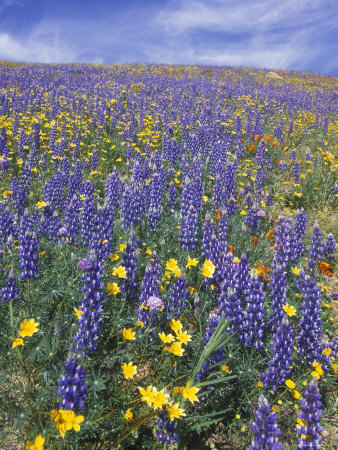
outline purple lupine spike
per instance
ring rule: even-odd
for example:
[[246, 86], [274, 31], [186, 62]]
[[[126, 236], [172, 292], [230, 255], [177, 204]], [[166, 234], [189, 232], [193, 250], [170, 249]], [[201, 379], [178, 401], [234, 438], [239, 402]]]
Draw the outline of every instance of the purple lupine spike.
[[144, 204], [144, 199], [143, 190], [140, 185], [131, 185], [125, 189], [122, 198], [121, 203], [122, 225], [122, 229], [130, 232], [135, 224], [143, 222]]
[[171, 210], [175, 210], [177, 203], [177, 191], [174, 183], [172, 181], [169, 186], [169, 207]]
[[275, 239], [274, 260], [274, 264], [277, 266], [281, 266], [284, 270], [289, 266], [292, 259], [293, 246], [294, 242], [294, 236], [291, 221], [280, 216], [277, 226], [275, 230]]
[[298, 441], [298, 449], [321, 449], [322, 436], [320, 435], [323, 429], [320, 425], [320, 420], [323, 413], [323, 405], [321, 401], [321, 396], [318, 390], [318, 384], [317, 380], [313, 380], [303, 394], [304, 399], [300, 400], [301, 410], [297, 415], [297, 425], [296, 430], [299, 436]]
[[83, 244], [85, 247], [89, 246], [93, 236], [95, 223], [95, 208], [94, 189], [91, 182], [87, 181], [83, 187], [83, 199], [82, 206], [80, 224], [81, 222], [81, 235]]
[[149, 197], [148, 216], [148, 221], [149, 227], [152, 232], [156, 230], [156, 225], [160, 217], [161, 211], [161, 205], [163, 189], [163, 186], [165, 182], [165, 178], [163, 181], [163, 176], [159, 173], [154, 173], [150, 187]]
[[62, 161], [62, 166], [61, 170], [65, 177], [69, 178], [70, 169], [70, 165], [69, 161], [65, 156]]
[[38, 255], [37, 257], [39, 242], [35, 232], [26, 231], [20, 233], [19, 242], [19, 266], [22, 271], [19, 277], [20, 279], [29, 278], [37, 278], [38, 269], [37, 265], [38, 261]]
[[98, 212], [94, 222], [93, 231], [91, 237], [90, 246], [93, 251], [100, 257], [101, 262], [106, 261], [111, 251], [113, 244], [114, 217], [114, 211], [108, 206], [98, 207]]
[[186, 306], [186, 300], [189, 292], [186, 286], [188, 286], [183, 273], [181, 274], [174, 283], [172, 289], [169, 299], [168, 303], [166, 306], [167, 317], [171, 319], [177, 317], [181, 314], [181, 310]]
[[255, 417], [256, 421], [251, 424], [252, 431], [254, 432], [254, 439], [252, 443], [247, 450], [260, 450], [265, 449], [278, 450], [282, 450], [283, 448], [282, 444], [278, 442], [281, 434], [281, 431], [278, 426], [277, 421], [277, 414], [271, 410], [270, 406], [266, 398], [262, 394], [258, 401], [258, 407], [255, 413]]
[[219, 240], [225, 242], [228, 235], [229, 227], [229, 220], [228, 216], [223, 209], [222, 211], [221, 209], [221, 217], [218, 223], [218, 236]]
[[300, 182], [301, 166], [299, 162], [297, 161], [295, 161], [294, 165], [294, 169], [293, 173], [294, 177], [294, 184], [299, 184]]
[[280, 138], [282, 135], [283, 128], [284, 124], [284, 119], [282, 118], [279, 123], [277, 127], [273, 130], [273, 135], [276, 137]]
[[63, 196], [63, 192], [64, 188], [67, 184], [67, 177], [59, 170], [56, 175], [52, 176], [44, 186], [44, 201], [46, 202], [54, 208], [62, 208], [64, 204]]
[[312, 271], [316, 263], [320, 260], [323, 253], [324, 247], [322, 241], [323, 232], [322, 234], [321, 232], [318, 224], [317, 221], [314, 225], [313, 231], [313, 235], [311, 237], [311, 242], [309, 250], [308, 267], [308, 271]]
[[263, 342], [262, 340], [265, 326], [264, 321], [265, 314], [264, 307], [265, 294], [264, 293], [264, 284], [259, 281], [258, 277], [252, 276], [249, 280], [247, 287], [244, 291], [244, 294], [246, 302], [246, 307], [243, 313], [243, 321], [240, 327], [240, 340], [244, 343], [245, 347], [252, 346], [257, 349], [263, 346]]
[[19, 290], [14, 276], [14, 272], [13, 269], [11, 269], [7, 278], [5, 287], [3, 287], [0, 291], [0, 301], [4, 302], [5, 301], [10, 301], [14, 300], [18, 298]]
[[259, 166], [263, 166], [265, 160], [266, 148], [266, 144], [264, 140], [263, 139], [256, 153], [256, 164]]
[[68, 409], [73, 411], [84, 408], [85, 404], [85, 400], [87, 397], [86, 386], [85, 382], [86, 374], [83, 367], [78, 362], [76, 356], [69, 356], [65, 363], [65, 374], [59, 379], [58, 384], [57, 395], [63, 396], [63, 398], [59, 405], [59, 409]]
[[115, 167], [113, 171], [110, 175], [106, 183], [105, 188], [105, 200], [110, 207], [115, 210], [117, 210], [119, 205], [119, 190], [120, 180], [118, 171], [117, 171]]
[[[143, 279], [141, 287], [141, 293], [139, 298], [138, 319], [143, 322], [145, 330], [150, 324], [155, 322], [157, 316], [156, 311], [150, 311], [148, 305], [148, 298], [153, 296], [155, 297], [159, 297], [159, 287], [158, 287], [161, 274], [161, 268], [158, 257], [154, 252], [152, 258], [152, 259], [146, 268]], [[152, 339], [151, 332], [149, 335], [150, 340]]]
[[308, 275], [303, 272], [299, 276], [296, 282], [297, 287], [301, 292], [303, 296], [303, 302], [301, 306], [302, 314], [299, 325], [299, 333], [297, 339], [297, 353], [301, 356], [302, 360], [306, 360], [311, 364], [315, 361], [319, 362], [321, 360], [320, 345], [322, 341], [322, 336], [323, 332], [322, 328], [321, 309], [321, 298], [320, 289], [317, 285], [317, 282]]
[[80, 148], [81, 138], [81, 134], [79, 133], [75, 142], [75, 147], [73, 147], [72, 152], [72, 156], [73, 160], [77, 160], [79, 158], [80, 154]]
[[40, 125], [38, 122], [33, 124], [33, 141], [35, 145], [36, 149], [40, 149]]
[[283, 384], [292, 370], [290, 367], [292, 365], [293, 359], [294, 335], [293, 330], [285, 314], [280, 324], [281, 325], [275, 327], [275, 331], [273, 337], [272, 358], [266, 371], [261, 375], [261, 380], [264, 384], [264, 389], [270, 388], [275, 392], [277, 386]]
[[3, 244], [7, 242], [7, 240], [10, 235], [17, 235], [16, 228], [14, 223], [14, 219], [7, 205], [3, 203], [0, 203], [0, 244]]
[[93, 262], [92, 268], [85, 272], [83, 274], [81, 278], [84, 280], [84, 285], [81, 291], [83, 295], [81, 302], [80, 309], [83, 313], [79, 319], [79, 329], [74, 339], [76, 343], [76, 352], [81, 351], [84, 358], [86, 351], [96, 351], [97, 347], [97, 343], [99, 336], [100, 325], [102, 321], [102, 304], [105, 298], [103, 293], [104, 285], [102, 281], [104, 277], [103, 271], [104, 269], [104, 263], [99, 260], [96, 255], [90, 255]]
[[[201, 177], [196, 174], [196, 177], [191, 181], [188, 177], [184, 180], [184, 184], [181, 201], [180, 218], [180, 225], [179, 240], [181, 243], [183, 249], [193, 251], [197, 241], [197, 237], [200, 211], [203, 192], [203, 185]], [[198, 169], [196, 171], [198, 174]]]
[[64, 235], [67, 239], [69, 244], [73, 244], [76, 243], [76, 239], [79, 232], [80, 227], [79, 214], [79, 209], [81, 206], [81, 202], [78, 196], [74, 195], [73, 199], [71, 200], [69, 204], [66, 208], [64, 215], [64, 221], [65, 225], [59, 229], [59, 234], [62, 238]]
[[323, 253], [324, 257], [328, 259], [329, 260], [333, 260], [335, 259], [336, 247], [336, 241], [333, 235], [333, 234], [330, 233], [327, 237], [327, 238], [324, 244]]
[[244, 223], [245, 225], [249, 225], [251, 230], [251, 234], [254, 236], [258, 235], [260, 231], [260, 223], [261, 217], [259, 214], [260, 209], [256, 206], [254, 204], [248, 211], [246, 217], [245, 215]]
[[303, 210], [301, 210], [296, 213], [295, 217], [294, 236], [294, 244], [291, 259], [294, 263], [300, 258], [298, 257], [304, 256], [305, 250], [304, 239], [307, 226], [307, 213]]
[[141, 154], [139, 153], [138, 152], [134, 160], [132, 170], [132, 176], [131, 183], [135, 185], [142, 183], [143, 177], [142, 158]]
[[20, 131], [18, 143], [18, 153], [20, 157], [26, 156], [25, 155], [26, 151], [24, 147], [26, 144], [26, 135], [24, 130], [22, 128]]
[[156, 425], [161, 429], [157, 431], [157, 442], [164, 442], [169, 445], [178, 440], [178, 436], [175, 432], [175, 421], [171, 420], [166, 409], [166, 405], [162, 410], [159, 415], [159, 419]]

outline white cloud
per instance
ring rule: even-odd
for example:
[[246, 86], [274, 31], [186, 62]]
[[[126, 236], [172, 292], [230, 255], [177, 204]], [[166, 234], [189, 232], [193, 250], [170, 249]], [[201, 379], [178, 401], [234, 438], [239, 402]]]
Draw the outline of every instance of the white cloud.
[[[42, 17], [40, 21], [32, 24], [31, 31], [23, 38], [17, 34], [0, 32], [0, 59], [35, 62], [142, 62], [221, 65], [241, 65], [279, 69], [312, 70], [328, 72], [337, 70], [337, 62], [333, 55], [337, 54], [337, 41], [327, 38], [334, 33], [338, 22], [335, 11], [336, 0], [272, 0], [268, 3], [264, 0], [173, 0], [168, 2], [159, 2], [153, 7], [147, 9], [145, 5], [117, 10], [112, 5], [94, 17], [66, 14], [61, 8], [56, 15]], [[10, 2], [19, 0], [5, 0]]]
[[329, 13], [336, 11], [335, 0], [286, 0], [282, 1], [278, 0], [254, 0], [250, 1], [236, 0], [210, 0], [206, 1], [194, 0], [177, 0], [171, 2], [159, 12], [155, 20], [160, 25], [166, 27], [169, 32], [182, 33], [195, 29], [214, 31], [227, 31], [231, 32], [244, 31], [251, 31], [264, 32], [280, 26], [285, 28], [308, 25], [316, 21], [319, 27], [321, 19], [325, 18], [327, 27], [327, 21], [333, 23], [336, 19]]
[[[155, 19], [156, 26], [163, 27], [176, 45], [172, 45], [168, 54], [160, 45], [154, 46], [153, 50], [158, 58], [165, 58], [169, 62], [182, 62], [225, 65], [242, 65], [260, 67], [301, 70], [311, 67], [311, 61], [323, 59], [323, 64], [317, 69], [326, 72], [337, 69], [337, 61], [331, 56], [337, 48], [336, 44], [325, 39], [329, 33], [337, 29], [338, 13], [336, 0], [271, 0], [267, 2], [263, 0], [211, 0], [207, 1], [193, 0], [173, 0], [158, 13]], [[206, 38], [204, 42], [199, 36]]]
[[47, 43], [37, 37], [31, 36], [24, 42], [18, 40], [6, 33], [0, 33], [0, 59], [25, 62], [41, 62], [45, 63], [50, 62], [69, 62], [73, 61], [76, 55], [69, 47], [59, 43], [57, 39], [55, 39]]
[[12, 7], [16, 7], [21, 6], [24, 2], [24, 0], [1, 0], [0, 3], [0, 13], [4, 11], [6, 9]]

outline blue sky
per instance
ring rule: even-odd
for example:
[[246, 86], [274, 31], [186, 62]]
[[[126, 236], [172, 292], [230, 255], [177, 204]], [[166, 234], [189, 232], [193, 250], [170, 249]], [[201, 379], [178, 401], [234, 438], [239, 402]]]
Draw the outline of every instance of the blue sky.
[[162, 0], [81, 0], [77, 1], [63, 0], [0, 0], [0, 59], [33, 62], [85, 62], [108, 63], [138, 62], [245, 66], [316, 72], [338, 76], [338, 0]]

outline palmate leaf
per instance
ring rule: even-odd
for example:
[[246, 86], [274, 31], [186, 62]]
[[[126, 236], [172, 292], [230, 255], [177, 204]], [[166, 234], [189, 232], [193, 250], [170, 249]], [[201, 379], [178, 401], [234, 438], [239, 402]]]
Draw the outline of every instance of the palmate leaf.
[[51, 301], [60, 299], [66, 294], [66, 290], [64, 289], [54, 289], [51, 291], [43, 297], [42, 296], [41, 302], [45, 303], [47, 302], [51, 302]]

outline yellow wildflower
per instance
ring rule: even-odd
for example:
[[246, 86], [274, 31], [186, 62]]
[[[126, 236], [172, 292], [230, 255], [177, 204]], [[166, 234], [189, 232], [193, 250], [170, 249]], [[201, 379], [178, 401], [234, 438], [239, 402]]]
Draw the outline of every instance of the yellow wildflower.
[[24, 342], [23, 339], [19, 338], [13, 338], [12, 348], [14, 348], [18, 346], [24, 346]]
[[117, 284], [118, 283], [112, 282], [114, 283], [108, 283], [107, 286], [107, 290], [109, 295], [115, 295], [120, 292], [120, 290]]
[[296, 316], [296, 310], [292, 305], [286, 304], [287, 305], [283, 305], [283, 307], [282, 307], [285, 312], [288, 316]]
[[112, 261], [118, 260], [119, 259], [119, 255], [115, 254], [111, 254], [110, 256], [109, 254], [109, 259]]
[[80, 319], [84, 311], [79, 310], [76, 308], [74, 308], [74, 312], [77, 317], [77, 319]]
[[116, 275], [120, 278], [126, 278], [127, 274], [125, 267], [121, 265], [113, 270], [112, 275]]
[[180, 332], [176, 332], [176, 336], [179, 341], [183, 344], [186, 344], [191, 341], [191, 335], [188, 335], [187, 332], [183, 331], [178, 331]]
[[131, 330], [133, 329], [129, 328], [129, 329], [124, 328], [123, 331], [123, 337], [127, 340], [135, 340], [135, 335], [136, 333]]
[[180, 320], [172, 319], [170, 323], [170, 327], [173, 331], [177, 332], [182, 330], [182, 324]]
[[126, 244], [121, 244], [120, 243], [119, 248], [122, 253], [127, 246]]
[[293, 273], [293, 274], [298, 275], [299, 275], [300, 271], [299, 268], [295, 267], [292, 267], [291, 269]]
[[186, 268], [194, 267], [197, 266], [197, 265], [199, 261], [197, 259], [193, 258], [194, 259], [189, 258], [187, 261]]
[[166, 270], [173, 272], [178, 268], [177, 261], [174, 259], [170, 259], [166, 264]]
[[20, 330], [19, 335], [22, 337], [31, 337], [34, 333], [38, 332], [38, 327], [39, 323], [36, 323], [34, 319], [30, 319], [29, 322], [26, 318], [20, 325], [21, 332]]
[[332, 351], [331, 348], [327, 348], [323, 350], [322, 353], [327, 356], [331, 356], [330, 355]]
[[213, 275], [215, 271], [215, 266], [212, 261], [208, 260], [206, 260], [203, 265], [202, 272], [203, 276], [210, 278], [212, 278]]
[[44, 439], [41, 435], [40, 433], [35, 439], [34, 445], [31, 441], [27, 441], [26, 445], [29, 450], [43, 450], [44, 448], [45, 437]]
[[291, 379], [287, 379], [285, 382], [285, 384], [288, 388], [293, 390], [294, 388], [295, 390], [295, 384]]
[[300, 397], [300, 393], [296, 390], [292, 390], [291, 392], [292, 396], [296, 399], [299, 399]]
[[84, 421], [84, 417], [81, 415], [76, 417], [74, 411], [69, 410], [65, 409], [66, 410], [62, 409], [58, 410], [52, 410], [52, 420], [56, 421], [56, 425], [61, 435], [63, 439], [66, 432], [72, 429], [77, 432], [80, 431], [80, 426], [78, 425]]
[[193, 405], [194, 403], [195, 402], [199, 402], [199, 400], [196, 395], [199, 392], [200, 388], [196, 387], [190, 387], [190, 382], [191, 381], [187, 382], [186, 386], [181, 388], [182, 389], [181, 391], [184, 398], [189, 400]]
[[43, 201], [42, 202], [38, 202], [37, 205], [39, 209], [47, 205], [47, 203]]
[[152, 386], [151, 385], [146, 388], [146, 389], [139, 387], [138, 388], [141, 395], [141, 400], [147, 402], [148, 406], [151, 406], [153, 402], [153, 400], [154, 394], [152, 390]]
[[127, 363], [129, 364], [123, 363], [122, 367], [123, 373], [126, 379], [133, 378], [134, 376], [137, 372], [137, 366], [133, 366], [133, 363], [131, 362]]
[[229, 369], [228, 365], [222, 365], [221, 367], [221, 371], [225, 372], [226, 373], [230, 373], [230, 369]]
[[132, 412], [131, 409], [128, 409], [124, 415], [124, 419], [125, 418], [127, 422], [130, 422], [134, 420], [134, 417]]
[[184, 409], [179, 407], [180, 405], [180, 403], [172, 404], [171, 402], [168, 406], [167, 404], [167, 411], [169, 415], [170, 419], [170, 420], [179, 419], [183, 416], [186, 416]]
[[160, 338], [163, 343], [170, 343], [174, 341], [175, 339], [173, 335], [171, 334], [166, 335], [163, 331], [162, 333], [158, 333], [158, 334]]
[[170, 347], [168, 351], [176, 356], [183, 356], [184, 350], [182, 347], [182, 343], [180, 342], [173, 342]]
[[181, 272], [180, 268], [178, 267], [176, 267], [173, 271], [175, 277], [179, 277]]
[[156, 388], [153, 388], [153, 393], [154, 391], [153, 398], [153, 408], [155, 409], [160, 408], [167, 403], [168, 395], [163, 392], [163, 390], [158, 392]]

